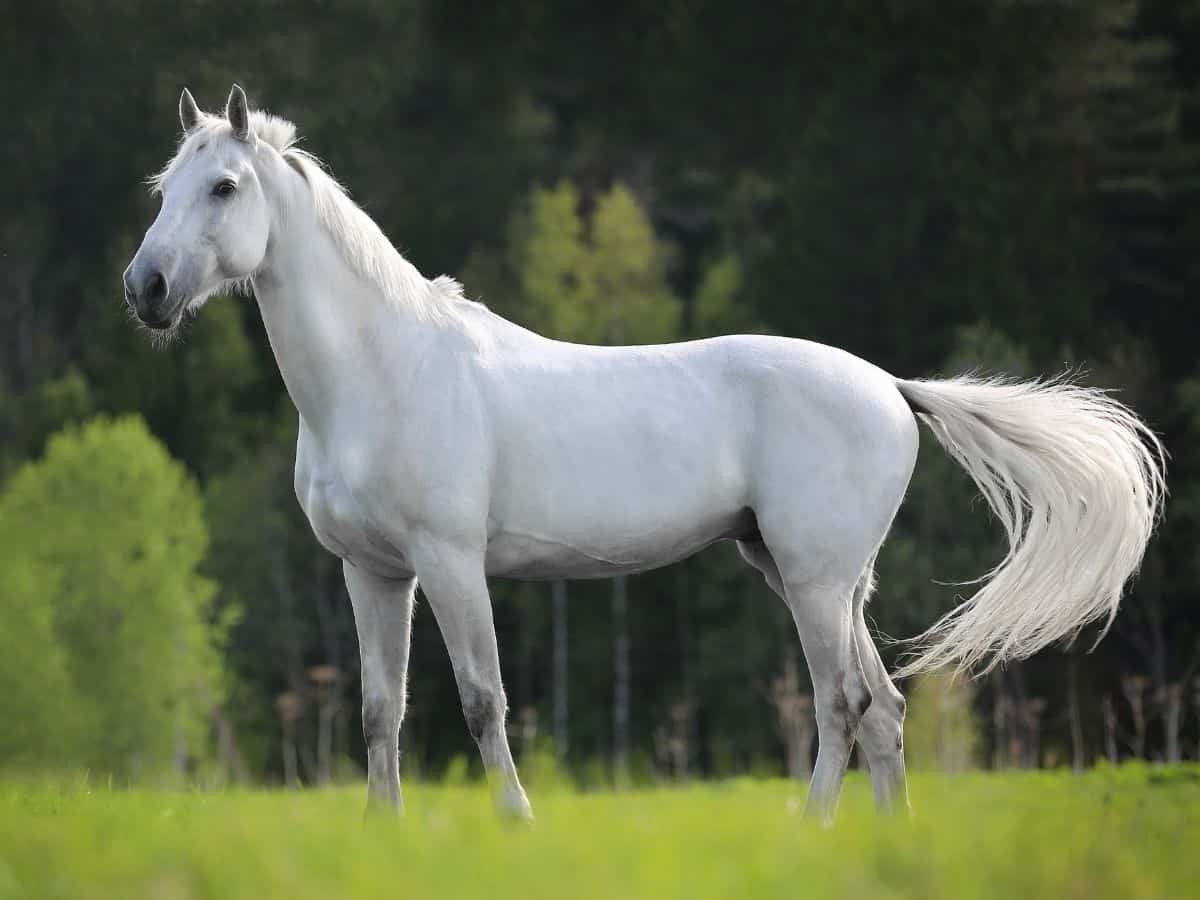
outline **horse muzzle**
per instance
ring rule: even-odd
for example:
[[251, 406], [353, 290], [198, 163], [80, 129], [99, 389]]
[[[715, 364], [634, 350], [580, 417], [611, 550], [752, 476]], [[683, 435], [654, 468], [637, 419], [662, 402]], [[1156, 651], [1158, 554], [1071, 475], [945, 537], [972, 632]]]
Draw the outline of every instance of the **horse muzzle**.
[[170, 328], [178, 320], [179, 304], [172, 302], [169, 283], [165, 275], [157, 271], [151, 273], [139, 281], [134, 275], [131, 268], [123, 275], [125, 300], [141, 322], [152, 329], [163, 330]]

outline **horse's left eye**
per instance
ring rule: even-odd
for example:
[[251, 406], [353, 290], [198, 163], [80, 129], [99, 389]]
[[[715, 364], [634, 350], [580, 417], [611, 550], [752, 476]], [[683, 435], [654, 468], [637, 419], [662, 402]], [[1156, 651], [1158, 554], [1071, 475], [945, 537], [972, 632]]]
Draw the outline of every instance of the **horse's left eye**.
[[219, 182], [215, 185], [212, 192], [214, 196], [222, 197], [231, 195], [236, 189], [236, 183], [231, 180], [227, 179]]

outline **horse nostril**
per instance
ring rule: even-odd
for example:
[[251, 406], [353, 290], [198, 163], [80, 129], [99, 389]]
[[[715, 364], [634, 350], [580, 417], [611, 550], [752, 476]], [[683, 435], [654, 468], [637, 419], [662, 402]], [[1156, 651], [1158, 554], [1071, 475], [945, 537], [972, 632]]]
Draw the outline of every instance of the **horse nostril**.
[[156, 272], [150, 276], [146, 283], [143, 296], [144, 303], [156, 305], [165, 300], [168, 294], [168, 284], [164, 276], [160, 273]]

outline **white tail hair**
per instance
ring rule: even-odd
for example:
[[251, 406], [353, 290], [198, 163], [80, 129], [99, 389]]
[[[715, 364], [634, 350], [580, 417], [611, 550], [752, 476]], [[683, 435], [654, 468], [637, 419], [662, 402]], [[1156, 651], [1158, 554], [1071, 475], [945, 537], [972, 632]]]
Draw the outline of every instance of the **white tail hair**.
[[1024, 658], [1059, 639], [1075, 637], [1085, 625], [1104, 618], [1105, 633], [1115, 617], [1124, 584], [1138, 569], [1163, 507], [1165, 454], [1159, 440], [1130, 410], [1101, 391], [1060, 380], [1025, 382], [962, 377], [943, 381], [897, 381], [897, 388], [951, 456], [966, 469], [1006, 531], [1009, 547], [1001, 563], [977, 581], [983, 587], [914, 640], [915, 654], [895, 675], [904, 677], [947, 664], [984, 673], [1007, 660]]

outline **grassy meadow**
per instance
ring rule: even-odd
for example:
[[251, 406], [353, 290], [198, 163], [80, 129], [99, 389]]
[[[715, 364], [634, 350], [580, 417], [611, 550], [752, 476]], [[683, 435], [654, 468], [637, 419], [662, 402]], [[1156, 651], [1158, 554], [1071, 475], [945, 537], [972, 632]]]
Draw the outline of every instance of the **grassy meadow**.
[[434, 897], [439, 898], [747, 898], [762, 897], [933, 898], [1174, 898], [1200, 895], [1200, 767], [1160, 769], [1134, 766], [1083, 775], [1043, 772], [913, 777], [913, 819], [878, 819], [871, 810], [869, 782], [859, 773], [850, 774], [837, 827], [826, 831], [798, 817], [804, 792], [790, 782], [741, 780], [619, 793], [581, 793], [562, 788], [532, 792], [538, 822], [529, 828], [498, 821], [482, 786], [409, 784], [405, 817], [364, 820], [362, 785], [292, 793], [265, 790], [165, 791], [11, 781], [0, 787], [0, 898], [222, 898]]

